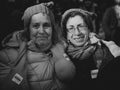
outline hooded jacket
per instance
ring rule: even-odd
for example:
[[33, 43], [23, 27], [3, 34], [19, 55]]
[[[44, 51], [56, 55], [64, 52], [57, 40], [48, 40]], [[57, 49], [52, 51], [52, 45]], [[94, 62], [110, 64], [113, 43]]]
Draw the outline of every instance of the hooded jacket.
[[[27, 53], [26, 42], [22, 41], [19, 36], [24, 31], [19, 31], [10, 35], [5, 39], [3, 43], [5, 49], [1, 50], [0, 53], [0, 80], [1, 90], [35, 90], [39, 88], [34, 89], [36, 88], [31, 89], [29, 86], [31, 86], [30, 79], [28, 81], [28, 73], [30, 70], [28, 67]], [[38, 89], [45, 90], [51, 90], [55, 89], [57, 90], [61, 90], [65, 89], [64, 83], [66, 83], [70, 81], [73, 77], [75, 73], [75, 68], [73, 64], [67, 59], [66, 58], [64, 54], [64, 46], [63, 48], [62, 44], [57, 44], [52, 48], [51, 49], [52, 56], [49, 63], [49, 61], [46, 63], [46, 61], [39, 62], [35, 61], [34, 65], [35, 64], [39, 63], [40, 64], [39, 69], [41, 69], [43, 68], [43, 71], [39, 74], [44, 74], [42, 78], [44, 78], [45, 79], [38, 82], [41, 84], [37, 84], [33, 83], [34, 85], [38, 85], [35, 87], [41, 87]], [[46, 67], [45, 65], [47, 65], [47, 66], [46, 71], [43, 67], [43, 66]], [[45, 62], [44, 64], [41, 63]], [[34, 72], [35, 71], [31, 72], [34, 73]], [[51, 78], [50, 76], [51, 74]], [[36, 79], [32, 79], [34, 80]], [[33, 81], [35, 82], [37, 81]], [[48, 88], [47, 86], [48, 84]]]

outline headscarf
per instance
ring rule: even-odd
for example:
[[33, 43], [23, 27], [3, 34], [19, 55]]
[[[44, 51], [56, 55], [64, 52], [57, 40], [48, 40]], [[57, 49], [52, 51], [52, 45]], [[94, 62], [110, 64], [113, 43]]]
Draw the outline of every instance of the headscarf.
[[95, 14], [93, 12], [89, 12], [85, 10], [76, 8], [72, 8], [74, 9], [70, 9], [64, 12], [64, 14], [62, 16], [62, 23], [66, 17], [70, 12], [75, 12], [73, 11], [79, 12], [85, 15], [86, 16], [91, 16]]
[[24, 29], [28, 29], [28, 28], [30, 21], [31, 18], [34, 14], [41, 13], [47, 14], [50, 18], [51, 23], [54, 25], [55, 23], [54, 15], [53, 15], [52, 11], [48, 8], [46, 4], [43, 3], [29, 7], [25, 10], [23, 17], [22, 15], [22, 19], [24, 22]]
[[[92, 22], [92, 18], [95, 14], [96, 13], [86, 11], [86, 10], [76, 8], [70, 9], [64, 12], [63, 16], [62, 14], [61, 27], [64, 29], [65, 26], [63, 25], [64, 23], [66, 18], [67, 18], [70, 13], [75, 12], [79, 12], [80, 13], [87, 18], [89, 22], [87, 23], [89, 23], [91, 27], [93, 27], [93, 26], [91, 22]], [[88, 26], [89, 28], [89, 25]], [[91, 29], [92, 29], [93, 28], [91, 28]]]

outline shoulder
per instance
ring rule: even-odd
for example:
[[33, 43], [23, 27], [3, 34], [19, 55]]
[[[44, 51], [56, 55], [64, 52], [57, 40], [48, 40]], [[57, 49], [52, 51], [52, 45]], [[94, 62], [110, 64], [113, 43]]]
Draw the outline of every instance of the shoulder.
[[113, 9], [116, 7], [110, 7], [106, 9], [106, 12], [110, 12], [115, 10]]
[[17, 58], [18, 54], [18, 50], [19, 50], [22, 43], [22, 39], [21, 41], [20, 36], [23, 32], [23, 30], [19, 30], [21, 31], [17, 31], [10, 34], [4, 39], [3, 38], [2, 45], [2, 50], [0, 50], [0, 62], [7, 62], [5, 63], [12, 61], [13, 61]]
[[6, 36], [2, 41], [2, 45], [3, 49], [5, 47], [18, 47], [20, 43], [22, 40], [21, 38], [24, 31], [22, 30], [18, 30], [20, 31], [16, 31]]
[[101, 57], [104, 63], [108, 63], [109, 61], [113, 60], [114, 57], [113, 56], [109, 50], [105, 45], [102, 45], [99, 49], [98, 47], [95, 53], [96, 57]]
[[115, 11], [114, 8], [115, 7], [110, 7], [106, 9], [104, 13], [104, 17], [107, 17], [113, 15]]
[[18, 51], [16, 49], [12, 48], [7, 48], [0, 51], [0, 62], [4, 63], [8, 63], [13, 61], [16, 60], [16, 59], [18, 55]]

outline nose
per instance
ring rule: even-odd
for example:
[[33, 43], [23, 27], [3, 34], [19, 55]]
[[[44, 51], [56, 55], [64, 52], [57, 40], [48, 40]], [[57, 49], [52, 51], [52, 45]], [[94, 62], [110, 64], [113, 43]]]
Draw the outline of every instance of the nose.
[[40, 26], [38, 30], [39, 33], [44, 33], [44, 29], [43, 26]]
[[74, 34], [77, 35], [81, 34], [80, 33], [80, 30], [77, 28], [75, 28]]

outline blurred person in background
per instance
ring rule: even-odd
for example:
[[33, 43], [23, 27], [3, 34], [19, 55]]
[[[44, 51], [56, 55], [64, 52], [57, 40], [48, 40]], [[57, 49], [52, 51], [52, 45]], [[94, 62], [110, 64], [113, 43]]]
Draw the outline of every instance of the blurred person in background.
[[102, 23], [102, 27], [105, 33], [105, 39], [107, 40], [111, 40], [115, 42], [116, 44], [120, 46], [120, 0], [113, 0], [115, 1], [115, 5], [106, 9], [105, 14], [104, 12]]

